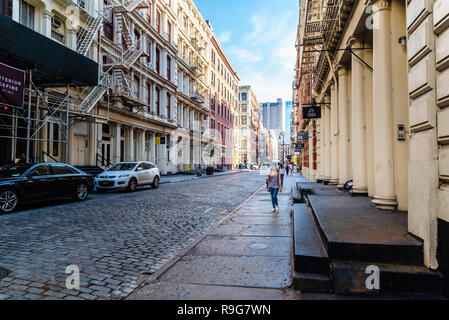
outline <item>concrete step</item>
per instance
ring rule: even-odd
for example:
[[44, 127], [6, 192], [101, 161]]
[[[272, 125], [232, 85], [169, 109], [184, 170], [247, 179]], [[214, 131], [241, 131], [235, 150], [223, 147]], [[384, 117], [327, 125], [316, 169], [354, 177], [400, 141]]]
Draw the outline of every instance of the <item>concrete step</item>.
[[321, 196], [309, 195], [309, 202], [320, 234], [331, 260], [371, 262], [400, 264], [414, 266], [424, 266], [423, 242], [407, 234], [407, 214], [386, 212], [376, 209], [371, 205], [371, 201], [368, 197], [352, 198], [337, 196]]
[[[424, 267], [393, 264], [363, 263], [356, 261], [331, 261], [331, 271], [332, 285], [335, 293], [342, 294], [385, 294], [394, 293], [396, 294], [405, 293], [440, 295], [443, 296], [443, 278], [440, 272], [432, 271]], [[379, 289], [369, 289], [366, 284], [368, 277], [373, 276], [373, 272], [366, 269], [370, 266], [376, 266], [379, 271]]]
[[328, 254], [316, 227], [314, 219], [310, 210], [305, 204], [294, 204], [294, 263], [295, 271], [309, 273], [329, 275], [329, 263]]
[[293, 203], [297, 204], [305, 202], [301, 199], [301, 197], [295, 185], [293, 185], [291, 190]]
[[303, 292], [325, 293], [329, 293], [331, 289], [331, 283], [328, 275], [316, 274], [300, 272], [295, 271], [293, 275], [293, 283], [294, 289]]
[[303, 201], [305, 201], [305, 198], [310, 194], [311, 194], [313, 187], [317, 185], [316, 183], [308, 182], [297, 182], [296, 185], [296, 187], [300, 196]]

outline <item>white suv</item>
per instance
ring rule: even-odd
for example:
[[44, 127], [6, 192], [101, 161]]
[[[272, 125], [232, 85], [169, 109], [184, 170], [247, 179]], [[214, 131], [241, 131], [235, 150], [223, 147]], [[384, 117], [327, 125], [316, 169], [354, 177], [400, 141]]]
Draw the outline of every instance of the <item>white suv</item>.
[[160, 179], [160, 172], [154, 163], [147, 162], [123, 162], [115, 165], [111, 168], [98, 175], [95, 179], [95, 184], [97, 192], [103, 192], [108, 190], [121, 189], [131, 192], [136, 191], [137, 186], [151, 185], [153, 189], [157, 189], [159, 187]]

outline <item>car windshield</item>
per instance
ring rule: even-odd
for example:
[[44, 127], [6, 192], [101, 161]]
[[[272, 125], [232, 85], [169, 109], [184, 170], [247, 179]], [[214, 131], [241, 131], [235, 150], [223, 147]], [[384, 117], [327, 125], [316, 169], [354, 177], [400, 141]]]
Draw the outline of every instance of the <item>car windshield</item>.
[[120, 163], [107, 170], [108, 171], [131, 171], [136, 167], [137, 163]]
[[0, 177], [3, 178], [7, 178], [18, 177], [20, 176], [28, 170], [32, 165], [28, 164], [5, 164], [7, 165], [0, 166]]

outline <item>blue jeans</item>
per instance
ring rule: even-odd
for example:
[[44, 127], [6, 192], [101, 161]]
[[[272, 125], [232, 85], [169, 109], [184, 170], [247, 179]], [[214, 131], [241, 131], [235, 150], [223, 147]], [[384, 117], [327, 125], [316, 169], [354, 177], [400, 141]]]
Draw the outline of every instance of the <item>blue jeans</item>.
[[284, 174], [281, 174], [281, 184], [283, 187], [284, 179]]
[[272, 201], [273, 208], [275, 209], [278, 204], [278, 200], [277, 195], [278, 197], [279, 188], [271, 188], [269, 189]]

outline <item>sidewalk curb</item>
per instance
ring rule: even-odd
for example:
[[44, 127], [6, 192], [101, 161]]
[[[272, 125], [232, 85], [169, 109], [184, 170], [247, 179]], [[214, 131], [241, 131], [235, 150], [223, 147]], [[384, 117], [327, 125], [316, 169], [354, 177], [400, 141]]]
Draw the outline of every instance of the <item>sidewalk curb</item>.
[[[173, 258], [154, 273], [150, 274], [145, 272], [140, 274], [137, 280], [138, 286], [130, 293], [122, 298], [121, 300], [125, 300], [132, 295], [132, 294], [145, 286], [150, 284], [156, 281], [167, 271], [185, 256], [214, 230], [219, 226], [230, 219], [234, 217], [239, 210], [247, 203], [252, 200], [255, 196], [265, 189], [264, 185], [256, 191], [248, 198], [239, 205], [230, 213], [204, 232], [196, 239]], [[143, 277], [148, 277], [144, 279], [141, 279], [139, 284], [139, 278]], [[235, 173], [241, 173], [240, 171]]]
[[160, 185], [167, 184], [182, 182], [187, 181], [197, 180], [209, 178], [218, 178], [218, 177], [230, 175], [243, 173], [252, 172], [248, 170], [248, 171], [231, 172], [226, 174], [215, 175], [209, 176], [195, 177], [187, 178], [174, 181], [162, 181], [161, 180]]

